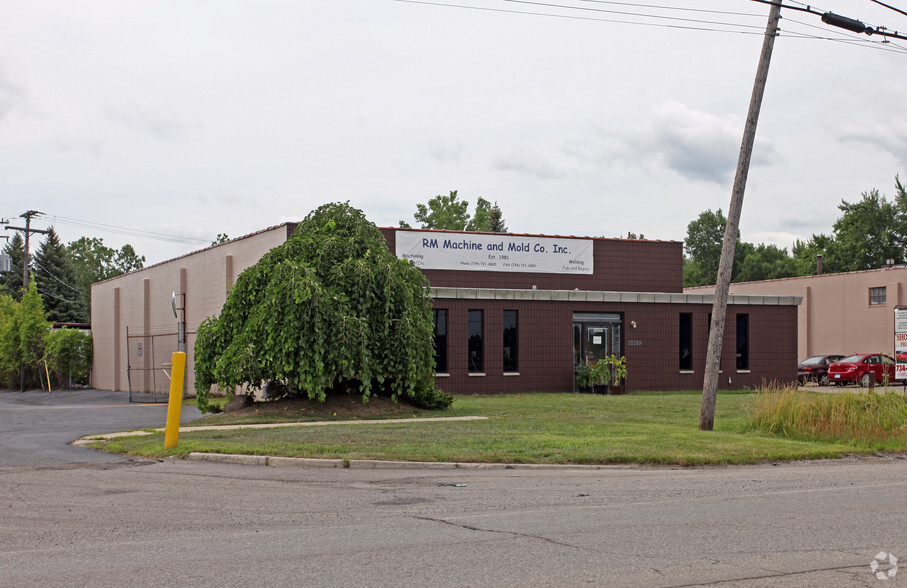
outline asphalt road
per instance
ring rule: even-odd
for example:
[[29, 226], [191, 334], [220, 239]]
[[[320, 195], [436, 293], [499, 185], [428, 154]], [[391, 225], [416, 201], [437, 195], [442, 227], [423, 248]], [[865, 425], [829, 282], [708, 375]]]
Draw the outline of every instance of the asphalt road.
[[[880, 551], [902, 557], [907, 553], [907, 460], [895, 457], [723, 468], [674, 468], [408, 469], [277, 467], [166, 460], [127, 460], [78, 449], [69, 461], [41, 465], [9, 462], [9, 405], [0, 392], [0, 585], [5, 586], [580, 586], [892, 586], [905, 583], [907, 571], [884, 582], [873, 575], [869, 565]], [[32, 427], [17, 412], [16, 423], [40, 439], [40, 429], [54, 426], [54, 407], [32, 409]], [[111, 421], [139, 418], [124, 407], [94, 408], [109, 412]], [[45, 436], [48, 455], [60, 458], [58, 440], [70, 433]], [[892, 567], [887, 557], [875, 570], [886, 574]]]

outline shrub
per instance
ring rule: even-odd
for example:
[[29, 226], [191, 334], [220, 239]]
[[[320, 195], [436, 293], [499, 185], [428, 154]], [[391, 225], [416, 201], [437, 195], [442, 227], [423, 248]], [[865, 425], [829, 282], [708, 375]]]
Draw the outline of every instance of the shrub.
[[825, 393], [803, 392], [793, 387], [764, 387], [758, 391], [748, 412], [752, 428], [788, 437], [853, 442], [868, 442], [907, 441], [907, 397], [894, 391], [858, 393]]
[[328, 393], [358, 391], [366, 401], [372, 392], [403, 398], [423, 408], [446, 408], [453, 399], [435, 387], [433, 377], [433, 324], [425, 277], [410, 261], [397, 259], [389, 250], [379, 229], [349, 204], [327, 204], [312, 212], [299, 224], [293, 236], [240, 275], [219, 317], [206, 320], [199, 329], [195, 349], [196, 389], [199, 407], [204, 410], [212, 384], [231, 392], [237, 386], [259, 390], [263, 382], [281, 382], [290, 391], [323, 401]]
[[50, 372], [55, 382], [55, 388], [64, 388], [69, 387], [73, 384], [88, 385], [90, 371], [92, 363], [92, 338], [90, 334], [74, 329], [66, 328], [49, 332], [45, 338], [45, 358]]

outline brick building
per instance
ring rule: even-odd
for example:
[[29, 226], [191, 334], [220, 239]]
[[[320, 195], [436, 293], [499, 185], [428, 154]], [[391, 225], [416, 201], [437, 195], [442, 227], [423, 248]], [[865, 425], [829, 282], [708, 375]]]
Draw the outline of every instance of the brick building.
[[[390, 251], [419, 265], [430, 283], [436, 329], [437, 385], [450, 393], [570, 392], [576, 389], [575, 369], [579, 363], [613, 353], [627, 357], [626, 391], [702, 389], [712, 295], [682, 292], [682, 242], [454, 232], [382, 228]], [[176, 349], [178, 322], [184, 320], [188, 346], [187, 388], [191, 390], [193, 334], [202, 320], [219, 312], [237, 275], [291, 235], [296, 225], [288, 223], [93, 285], [92, 290], [92, 325], [95, 345], [93, 386], [101, 389], [142, 391], [167, 388], [162, 366]], [[796, 377], [798, 296], [730, 296], [722, 351], [720, 388], [756, 387], [765, 380], [793, 381]], [[172, 297], [179, 310], [174, 317]]]

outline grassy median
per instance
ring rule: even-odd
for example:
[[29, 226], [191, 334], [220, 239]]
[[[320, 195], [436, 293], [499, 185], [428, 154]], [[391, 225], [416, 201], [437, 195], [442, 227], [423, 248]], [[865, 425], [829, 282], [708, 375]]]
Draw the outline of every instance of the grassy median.
[[[191, 452], [235, 453], [276, 456], [423, 461], [565, 464], [601, 464], [616, 463], [692, 465], [758, 463], [768, 461], [826, 458], [883, 451], [907, 452], [907, 438], [876, 440], [796, 438], [755, 427], [751, 414], [757, 397], [750, 393], [719, 393], [713, 432], [698, 431], [701, 392], [682, 393], [659, 393], [607, 396], [572, 394], [533, 394], [457, 397], [452, 409], [438, 413], [415, 410], [389, 415], [396, 419], [429, 416], [486, 416], [487, 420], [447, 422], [393, 422], [360, 426], [341, 425], [181, 432], [177, 449], [163, 450], [163, 434], [119, 438], [95, 444], [98, 449], [139, 456], [183, 456]], [[199, 425], [235, 419], [228, 415], [202, 418]], [[318, 418], [288, 413], [283, 420], [301, 421]], [[252, 416], [241, 419], [245, 424], [262, 420]]]

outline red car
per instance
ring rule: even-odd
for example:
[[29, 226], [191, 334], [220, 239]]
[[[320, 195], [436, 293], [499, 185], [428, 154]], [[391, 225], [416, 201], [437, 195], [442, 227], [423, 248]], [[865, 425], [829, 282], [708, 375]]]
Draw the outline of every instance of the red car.
[[868, 386], [874, 373], [876, 383], [895, 382], [895, 360], [885, 354], [857, 354], [842, 359], [830, 365], [828, 371], [829, 381], [841, 386], [848, 383], [858, 383], [862, 386]]

